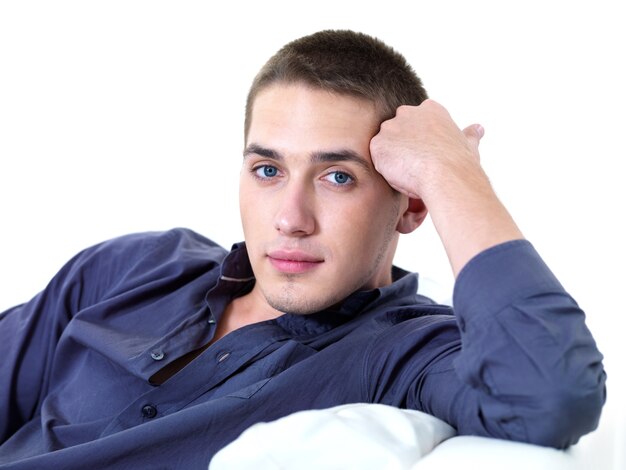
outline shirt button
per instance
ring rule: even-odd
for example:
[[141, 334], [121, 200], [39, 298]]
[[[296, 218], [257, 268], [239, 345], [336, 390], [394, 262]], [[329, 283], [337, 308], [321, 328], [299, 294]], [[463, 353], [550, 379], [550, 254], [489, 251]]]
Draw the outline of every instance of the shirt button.
[[143, 417], [149, 419], [154, 418], [157, 414], [157, 410], [155, 406], [149, 404], [144, 406], [143, 405], [141, 412]]
[[217, 360], [219, 364], [225, 360], [230, 356], [230, 352], [224, 352], [219, 355]]
[[151, 358], [156, 361], [160, 361], [160, 360], [164, 359], [165, 355], [163, 351], [158, 350], [156, 351], [152, 351], [151, 354]]

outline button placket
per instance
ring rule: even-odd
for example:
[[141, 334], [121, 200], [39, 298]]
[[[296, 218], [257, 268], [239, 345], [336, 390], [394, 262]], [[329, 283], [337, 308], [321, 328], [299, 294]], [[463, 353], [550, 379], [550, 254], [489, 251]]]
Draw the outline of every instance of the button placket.
[[229, 357], [231, 353], [229, 352], [221, 352], [217, 357], [217, 361], [218, 363], [222, 363], [224, 361]]

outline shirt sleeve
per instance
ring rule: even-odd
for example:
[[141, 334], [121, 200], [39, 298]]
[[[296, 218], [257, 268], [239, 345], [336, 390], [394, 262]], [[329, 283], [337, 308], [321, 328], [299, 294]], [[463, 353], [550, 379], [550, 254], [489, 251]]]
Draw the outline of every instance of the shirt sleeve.
[[83, 252], [68, 262], [51, 281], [44, 291], [35, 296], [31, 301], [8, 310], [0, 314], [0, 356], [2, 360], [0, 367], [0, 443], [10, 436], [25, 422], [35, 414], [49, 379], [55, 348], [59, 338], [81, 301], [81, 290], [76, 280], [80, 267], [88, 256], [88, 252]]
[[170, 231], [128, 235], [96, 245], [81, 252], [68, 262], [56, 275], [45, 289], [28, 302], [0, 313], [0, 443], [4, 441], [37, 413], [46, 394], [54, 367], [64, 367], [54, 362], [57, 347], [67, 325], [79, 311], [104, 299], [149, 283], [155, 278], [164, 277], [162, 272], [169, 269], [174, 276], [181, 271], [175, 265], [181, 252], [200, 248], [185, 239], [193, 238], [193, 233], [179, 229]]
[[[458, 276], [454, 294], [454, 308], [460, 344], [456, 340], [450, 324], [442, 321], [425, 336], [425, 326], [415, 327], [414, 336], [421, 338], [421, 347], [409, 354], [408, 340], [396, 341], [394, 348], [404, 350], [400, 354], [404, 361], [403, 372], [390, 377], [396, 389], [405, 392], [401, 405], [422, 410], [439, 417], [454, 426], [460, 434], [481, 435], [561, 448], [574, 444], [580, 437], [596, 428], [605, 398], [605, 374], [602, 364], [602, 356], [585, 324], [585, 315], [547, 267], [529, 242], [518, 240], [499, 245], [483, 252], [470, 261]], [[427, 362], [418, 359], [421, 354], [429, 358]]]

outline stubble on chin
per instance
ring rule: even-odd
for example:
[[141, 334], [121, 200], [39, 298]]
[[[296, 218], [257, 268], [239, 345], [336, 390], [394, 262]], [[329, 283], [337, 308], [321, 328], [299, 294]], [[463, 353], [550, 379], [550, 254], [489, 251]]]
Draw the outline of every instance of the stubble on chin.
[[303, 294], [301, 286], [298, 289], [297, 275], [285, 275], [284, 284], [277, 287], [275, 292], [271, 292], [265, 289], [261, 289], [268, 304], [273, 308], [283, 313], [299, 315], [306, 315], [316, 313], [331, 305], [326, 302], [317, 295], [314, 298], [310, 295]]
[[352, 285], [346, 285], [342, 288], [334, 291], [330, 288], [323, 288], [307, 286], [305, 281], [298, 275], [287, 274], [283, 278], [283, 282], [271, 289], [260, 288], [267, 303], [274, 309], [284, 313], [299, 315], [307, 315], [317, 313], [341, 303], [349, 296], [353, 293], [364, 288], [362, 279], [354, 279]]

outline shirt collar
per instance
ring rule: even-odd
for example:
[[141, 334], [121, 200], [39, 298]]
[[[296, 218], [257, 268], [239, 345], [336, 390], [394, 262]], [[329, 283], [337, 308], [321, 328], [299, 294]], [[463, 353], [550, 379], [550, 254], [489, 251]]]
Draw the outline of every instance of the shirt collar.
[[223, 280], [237, 282], [247, 282], [255, 279], [246, 249], [245, 242], [240, 242], [233, 245], [229, 254], [225, 258], [222, 263], [220, 278]]
[[[380, 288], [354, 292], [338, 304], [318, 313], [306, 315], [285, 314], [273, 320], [284, 329], [297, 336], [304, 336], [320, 334], [348, 321], [375, 307], [380, 308], [387, 306], [415, 303], [415, 299], [418, 282], [418, 275], [393, 266], [392, 271], [392, 284]], [[242, 292], [248, 292], [255, 278], [249, 261], [245, 241], [233, 245], [231, 251], [224, 259], [222, 263], [220, 280], [228, 284], [234, 283], [233, 289]]]

